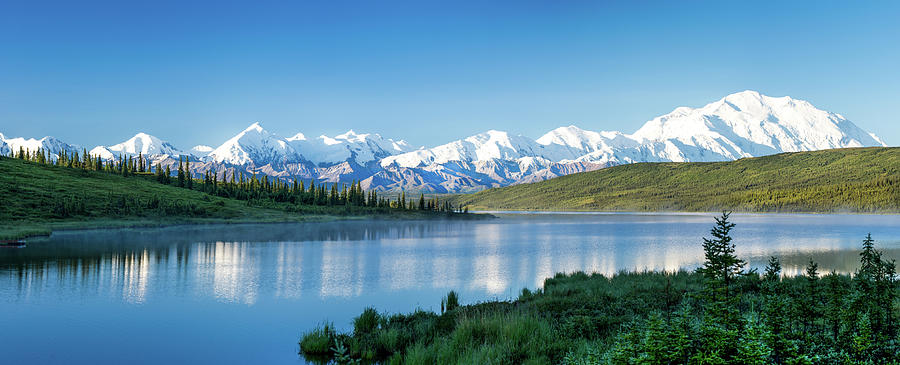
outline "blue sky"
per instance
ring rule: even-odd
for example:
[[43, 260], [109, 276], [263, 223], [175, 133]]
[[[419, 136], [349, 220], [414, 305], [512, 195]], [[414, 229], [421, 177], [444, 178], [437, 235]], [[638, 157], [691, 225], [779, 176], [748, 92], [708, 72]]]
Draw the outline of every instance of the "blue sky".
[[5, 0], [0, 6], [0, 131], [8, 136], [52, 136], [87, 146], [118, 143], [143, 130], [186, 149], [197, 143], [217, 145], [255, 121], [277, 134], [331, 135], [352, 129], [430, 146], [494, 128], [536, 137], [558, 126], [575, 124], [587, 129], [632, 132], [646, 121], [680, 106], [700, 106], [733, 92], [750, 89], [774, 96], [789, 95], [809, 101], [820, 108], [839, 113], [896, 146], [900, 141], [896, 108], [900, 105], [900, 21], [900, 2], [745, 2], [547, 1], [475, 2], [445, 1], [197, 2], [165, 1], [58, 2]]

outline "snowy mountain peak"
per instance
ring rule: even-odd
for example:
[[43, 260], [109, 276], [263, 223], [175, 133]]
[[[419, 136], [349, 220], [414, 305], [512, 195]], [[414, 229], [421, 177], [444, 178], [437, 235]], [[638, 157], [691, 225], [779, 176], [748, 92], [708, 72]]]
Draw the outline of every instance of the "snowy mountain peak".
[[336, 139], [338, 138], [333, 138], [325, 135], [321, 135], [316, 139], [321, 140], [322, 144], [329, 145], [335, 145], [343, 143], [341, 142], [343, 141]]
[[[342, 134], [336, 136], [335, 138], [348, 140], [359, 139], [360, 135], [355, 132], [351, 129], [346, 132]], [[363, 138], [368, 135], [362, 135]]]
[[[363, 181], [364, 186], [381, 190], [416, 189], [439, 192], [475, 191], [486, 188], [543, 180], [568, 174], [635, 162], [694, 161], [719, 161], [784, 152], [867, 146], [886, 146], [878, 137], [859, 128], [842, 115], [818, 109], [808, 102], [787, 96], [771, 97], [746, 89], [698, 107], [678, 107], [671, 112], [648, 121], [632, 135], [611, 131], [592, 131], [569, 125], [553, 129], [537, 139], [493, 129], [434, 147], [415, 149], [403, 140], [388, 139], [374, 133], [359, 133], [353, 130], [333, 136], [324, 135], [308, 139], [302, 132], [285, 139], [264, 129], [258, 121], [217, 147], [197, 146], [188, 151], [203, 162], [190, 165], [200, 172], [223, 163], [246, 172], [333, 182]], [[183, 154], [167, 143], [145, 133], [138, 133], [129, 140], [113, 146], [101, 146], [91, 150], [91, 154], [110, 159], [126, 154], [156, 155], [163, 164], [178, 163], [170, 156]], [[8, 138], [0, 133], [0, 153], [6, 154], [21, 148], [32, 151], [42, 148], [54, 156], [61, 150], [81, 153], [80, 149], [50, 137], [40, 139]]]
[[543, 145], [558, 144], [573, 147], [579, 147], [585, 145], [596, 145], [606, 139], [613, 139], [623, 135], [622, 133], [618, 132], [603, 131], [599, 132], [590, 131], [582, 129], [574, 125], [556, 128], [537, 139], [537, 142]]
[[306, 140], [306, 136], [302, 133], [299, 133], [298, 131], [298, 133], [291, 137], [287, 138], [288, 141], [299, 141]]
[[[806, 101], [787, 97], [771, 97], [749, 90], [730, 95], [699, 108], [679, 107], [672, 112], [649, 121], [633, 135], [637, 139], [649, 143], [666, 141], [711, 152], [721, 159], [732, 159], [776, 153], [836, 148], [885, 145], [877, 138], [864, 131], [840, 115], [818, 109]], [[685, 156], [690, 160], [698, 160], [701, 156]]]
[[200, 157], [208, 155], [214, 148], [210, 146], [202, 145], [198, 145], [191, 148], [190, 153], [194, 155], [195, 156], [200, 156]]
[[342, 140], [353, 143], [357, 143], [364, 142], [369, 139], [380, 141], [384, 139], [380, 135], [376, 134], [362, 133], [363, 134], [357, 133], [351, 129], [346, 132], [342, 134], [338, 135], [334, 137], [335, 139]]
[[302, 159], [288, 141], [263, 129], [258, 121], [256, 122], [209, 153], [207, 157], [217, 163], [224, 163], [236, 165], [247, 165], [262, 166], [266, 165], [283, 166], [288, 163], [300, 162]]
[[264, 132], [264, 130], [261, 125], [260, 122], [254, 122], [243, 131], [244, 132]]
[[36, 152], [39, 150], [49, 154], [53, 161], [59, 153], [64, 151], [70, 154], [79, 153], [83, 152], [79, 146], [68, 144], [58, 139], [51, 136], [47, 136], [40, 139], [28, 138], [28, 139], [20, 137], [14, 138], [10, 138], [0, 135], [0, 149], [8, 153], [11, 152], [15, 153], [21, 150], [28, 152]]
[[154, 136], [142, 132], [121, 143], [110, 146], [98, 146], [91, 150], [90, 154], [99, 156], [104, 159], [114, 159], [123, 156], [136, 156], [140, 155], [147, 156], [182, 156], [187, 154], [169, 143], [161, 140]]

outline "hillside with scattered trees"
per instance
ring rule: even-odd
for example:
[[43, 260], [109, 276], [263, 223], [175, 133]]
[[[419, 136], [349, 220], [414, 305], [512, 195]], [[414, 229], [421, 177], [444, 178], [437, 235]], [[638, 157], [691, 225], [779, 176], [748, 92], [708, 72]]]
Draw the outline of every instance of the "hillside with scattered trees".
[[15, 238], [48, 233], [55, 229], [224, 222], [274, 222], [319, 220], [346, 217], [436, 218], [453, 217], [475, 218], [444, 199], [407, 197], [405, 193], [386, 195], [364, 190], [358, 182], [338, 185], [312, 181], [307, 182], [241, 174], [218, 178], [216, 174], [208, 172], [198, 179], [188, 175], [189, 161], [179, 162], [177, 171], [159, 166], [152, 168], [142, 157], [105, 161], [86, 154], [49, 156], [39, 151], [32, 153], [19, 151], [11, 157], [0, 157], [0, 232], [0, 238]]
[[851, 148], [781, 154], [726, 162], [698, 163], [640, 163], [616, 166], [595, 171], [568, 175], [541, 182], [491, 189], [472, 194], [456, 195], [451, 199], [453, 203], [479, 210], [573, 210], [596, 211], [716, 211], [724, 209], [745, 212], [900, 212], [900, 148]]

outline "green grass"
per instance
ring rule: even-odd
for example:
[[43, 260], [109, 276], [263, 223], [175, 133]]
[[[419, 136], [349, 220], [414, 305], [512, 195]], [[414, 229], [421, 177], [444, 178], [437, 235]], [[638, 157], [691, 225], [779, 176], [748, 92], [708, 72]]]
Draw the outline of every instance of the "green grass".
[[782, 154], [715, 163], [641, 163], [617, 166], [590, 172], [573, 174], [541, 182], [491, 189], [472, 194], [458, 195], [450, 198], [455, 205], [465, 205], [478, 210], [576, 210], [599, 211], [713, 211], [728, 210], [750, 212], [900, 212], [900, 148], [853, 148]]
[[334, 346], [333, 339], [336, 333], [332, 324], [326, 323], [316, 328], [307, 334], [299, 344], [302, 352], [311, 356], [320, 356], [330, 354]]
[[[711, 334], [722, 330], [703, 321], [703, 278], [700, 274], [684, 271], [672, 273], [650, 272], [623, 272], [610, 276], [583, 273], [559, 274], [546, 280], [542, 290], [526, 291], [514, 301], [494, 301], [464, 305], [442, 314], [418, 311], [408, 314], [379, 315], [378, 325], [363, 331], [354, 330], [351, 334], [332, 334], [330, 339], [343, 344], [348, 350], [342, 354], [344, 359], [357, 359], [392, 364], [579, 364], [683, 363], [676, 359], [671, 362], [648, 359], [655, 351], [665, 353], [673, 341], [681, 340], [687, 347], [721, 346], [707, 344], [706, 340], [723, 340]], [[822, 317], [813, 320], [815, 330], [808, 332], [803, 327], [802, 300], [808, 289], [807, 277], [784, 277], [780, 282], [785, 309], [783, 315], [792, 331], [783, 335], [793, 349], [795, 358], [820, 359], [822, 363], [865, 363], [830, 361], [847, 356], [853, 359], [852, 345], [841, 341], [857, 333], [847, 324], [835, 341], [827, 331], [827, 320]], [[735, 285], [741, 294], [739, 308], [746, 316], [746, 328], [764, 330], [766, 339], [772, 336], [766, 317], [773, 300], [766, 293], [766, 283], [756, 274], [739, 279]], [[327, 343], [318, 327], [301, 338], [301, 353], [309, 360], [323, 364], [336, 357], [334, 353], [304, 352], [308, 342]], [[829, 274], [818, 280], [823, 306], [828, 305], [826, 289], [829, 282], [836, 282], [848, 292], [854, 287], [848, 275]], [[751, 339], [741, 334], [726, 346], [745, 346]], [[852, 307], [854, 295], [847, 295], [846, 301], [835, 304], [837, 308]], [[896, 363], [900, 358], [889, 353], [880, 355], [886, 363]], [[894, 341], [900, 340], [900, 335], [894, 332], [880, 334]], [[900, 302], [895, 302], [894, 317], [900, 312]], [[707, 363], [695, 359], [688, 363]]]
[[[379, 217], [420, 219], [446, 216], [422, 211], [388, 211], [376, 208], [339, 206], [317, 206], [266, 201], [247, 201], [214, 196], [202, 192], [158, 183], [151, 174], [124, 177], [114, 174], [41, 164], [0, 156], [0, 239], [14, 239], [48, 234], [55, 230], [70, 229], [126, 227], [209, 223], [290, 222]], [[478, 219], [477, 214], [459, 218]]]
[[[388, 363], [425, 364], [443, 363], [518, 364], [559, 363], [571, 349], [592, 344], [598, 339], [606, 339], [615, 334], [620, 326], [649, 311], [674, 308], [684, 299], [686, 291], [699, 289], [701, 276], [689, 273], [623, 273], [610, 277], [580, 272], [569, 275], [560, 274], [545, 281], [544, 289], [524, 294], [514, 301], [493, 301], [458, 306], [441, 314], [419, 311], [408, 314], [378, 314], [378, 325], [373, 327], [366, 326], [364, 332], [357, 325], [351, 334], [334, 334], [332, 338], [345, 344], [352, 358], [384, 361]], [[321, 327], [305, 333], [301, 340], [301, 351], [305, 342], [321, 337]], [[311, 360], [328, 361], [321, 354], [301, 352]], [[359, 318], [371, 317], [375, 311], [369, 307]]]

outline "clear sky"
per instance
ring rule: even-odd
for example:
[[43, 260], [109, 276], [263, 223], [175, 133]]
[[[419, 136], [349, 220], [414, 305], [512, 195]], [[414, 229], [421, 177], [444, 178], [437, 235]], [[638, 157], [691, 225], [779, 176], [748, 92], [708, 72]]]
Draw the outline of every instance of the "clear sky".
[[280, 1], [276, 2], [80, 1], [0, 0], [0, 131], [8, 136], [53, 136], [88, 147], [118, 143], [143, 130], [185, 149], [197, 144], [217, 145], [255, 121], [276, 134], [334, 135], [350, 129], [404, 139], [415, 145], [435, 145], [490, 129], [506, 130], [535, 138], [556, 127], [573, 123], [587, 129], [632, 132], [647, 120], [681, 106], [700, 106], [734, 92], [751, 89], [773, 96], [790, 95], [849, 118], [864, 129], [877, 133], [891, 145], [900, 144], [900, 25], [900, 2], [792, 1], [541, 2], [445, 1]]

